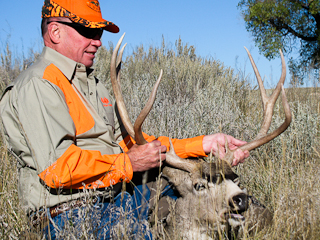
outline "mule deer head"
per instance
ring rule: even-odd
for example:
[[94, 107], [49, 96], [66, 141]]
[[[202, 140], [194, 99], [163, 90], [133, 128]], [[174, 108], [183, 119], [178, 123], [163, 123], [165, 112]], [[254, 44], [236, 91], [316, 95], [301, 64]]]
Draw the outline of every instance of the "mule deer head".
[[[252, 216], [256, 215], [261, 216], [262, 224], [273, 216], [260, 204], [238, 187], [237, 175], [232, 170], [231, 166], [234, 151], [229, 150], [227, 140], [226, 145], [227, 152], [224, 158], [219, 160], [214, 163], [209, 163], [203, 160], [183, 159], [176, 155], [171, 142], [170, 150], [166, 155], [166, 166], [162, 172], [177, 189], [181, 196], [175, 203], [175, 208], [179, 213], [176, 217], [177, 230], [187, 238], [193, 238], [197, 236], [208, 235], [210, 231], [215, 230], [217, 225], [224, 226], [230, 225], [234, 227], [241, 225], [245, 222], [245, 217], [240, 213], [247, 212], [252, 212], [251, 216], [246, 216], [255, 224], [259, 219], [253, 221]], [[270, 97], [267, 97], [263, 83], [256, 66], [251, 56], [250, 52], [246, 49], [258, 81], [263, 105], [264, 116], [261, 128], [254, 140], [240, 147], [243, 150], [252, 150], [272, 140], [286, 130], [290, 124], [291, 120], [291, 114], [284, 90], [283, 85], [286, 74], [286, 69], [283, 55], [280, 49], [282, 65], [282, 73], [276, 88]], [[162, 74], [162, 69], [147, 103], [136, 120], [133, 126], [128, 115], [122, 96], [120, 88], [120, 78], [121, 60], [125, 45], [118, 54], [124, 35], [120, 39], [114, 50], [111, 61], [111, 78], [113, 89], [117, 103], [120, 116], [129, 135], [140, 145], [145, 144], [141, 128], [143, 122], [150, 111], [155, 100], [156, 92], [160, 82]], [[274, 105], [279, 95], [282, 91], [282, 103], [285, 115], [285, 121], [281, 126], [272, 132], [268, 133], [271, 123]], [[167, 231], [172, 233], [173, 229], [173, 218], [169, 218]]]

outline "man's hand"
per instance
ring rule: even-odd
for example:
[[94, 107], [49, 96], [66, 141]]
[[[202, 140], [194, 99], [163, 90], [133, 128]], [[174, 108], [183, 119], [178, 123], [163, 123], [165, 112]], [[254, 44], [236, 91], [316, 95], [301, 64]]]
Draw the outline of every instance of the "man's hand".
[[153, 168], [161, 166], [160, 165], [160, 160], [163, 161], [166, 159], [166, 153], [165, 155], [167, 148], [163, 144], [162, 146], [160, 141], [156, 140], [153, 141], [144, 145], [136, 145], [138, 144], [133, 145], [127, 153], [130, 159], [132, 165], [133, 171], [134, 172], [139, 172], [146, 171]]
[[225, 136], [227, 139], [230, 150], [232, 150], [237, 149], [235, 152], [234, 153], [234, 157], [233, 161], [232, 166], [235, 166], [239, 164], [239, 163], [243, 163], [245, 158], [249, 157], [249, 153], [246, 149], [246, 151], [241, 151], [243, 150], [237, 148], [245, 144], [247, 142], [239, 140], [229, 135], [227, 135], [222, 133], [218, 133], [216, 134], [208, 135], [204, 136], [203, 141], [203, 150], [204, 150], [206, 154], [208, 154], [212, 151], [213, 154], [221, 159], [224, 158], [226, 152], [225, 143]]

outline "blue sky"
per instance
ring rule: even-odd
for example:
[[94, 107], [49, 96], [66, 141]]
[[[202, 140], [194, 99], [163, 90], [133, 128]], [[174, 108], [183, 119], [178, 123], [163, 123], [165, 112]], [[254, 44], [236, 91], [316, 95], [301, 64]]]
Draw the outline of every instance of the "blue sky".
[[[126, 32], [127, 51], [130, 51], [140, 44], [160, 46], [163, 36], [166, 43], [173, 45], [180, 35], [183, 42], [195, 46], [197, 55], [204, 57], [211, 57], [222, 62], [227, 66], [240, 69], [247, 74], [251, 74], [254, 84], [253, 72], [245, 50], [244, 45], [250, 50], [262, 77], [265, 78], [265, 84], [266, 88], [274, 87], [280, 76], [281, 66], [281, 60], [277, 59], [270, 61], [260, 54], [250, 34], [245, 30], [245, 24], [240, 11], [237, 7], [238, 0], [221, 1], [213, 0], [201, 0], [197, 1], [185, 0], [170, 1], [166, 0], [159, 1], [125, 0], [120, 1], [110, 0], [100, 0], [102, 14], [104, 18], [117, 24], [120, 28], [120, 33], [116, 34], [105, 32], [102, 39], [104, 45], [108, 45], [108, 40], [116, 43], [122, 34]], [[40, 51], [42, 48], [42, 44], [40, 31], [41, 11], [43, 0], [34, 0], [30, 1], [14, 0], [8, 1], [0, 0], [1, 5], [0, 12], [0, 53], [3, 52], [9, 35], [10, 44], [14, 50], [15, 54], [21, 53], [22, 46], [25, 51], [31, 47]], [[287, 76], [286, 82], [290, 81]]]

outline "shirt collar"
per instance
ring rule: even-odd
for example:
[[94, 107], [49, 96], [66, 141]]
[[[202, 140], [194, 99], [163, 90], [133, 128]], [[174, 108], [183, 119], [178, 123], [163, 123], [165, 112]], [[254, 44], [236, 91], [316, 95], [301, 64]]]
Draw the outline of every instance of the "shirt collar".
[[[51, 62], [58, 68], [59, 68], [62, 73], [70, 80], [72, 80], [73, 76], [74, 76], [78, 66], [82, 69], [86, 67], [82, 64], [76, 62], [71, 59], [48, 47], [44, 47], [42, 55], [45, 59]], [[92, 73], [93, 69], [91, 67], [88, 73]]]

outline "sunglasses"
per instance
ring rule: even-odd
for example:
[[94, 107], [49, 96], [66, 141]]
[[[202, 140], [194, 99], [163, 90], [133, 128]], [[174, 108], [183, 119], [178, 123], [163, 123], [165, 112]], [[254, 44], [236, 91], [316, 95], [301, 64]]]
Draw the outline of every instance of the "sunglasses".
[[96, 38], [98, 35], [99, 39], [100, 39], [103, 33], [103, 29], [101, 28], [89, 28], [79, 24], [71, 22], [56, 21], [52, 21], [47, 23], [48, 24], [52, 22], [55, 22], [66, 25], [73, 28], [74, 29], [81, 35], [86, 38], [91, 39]]

